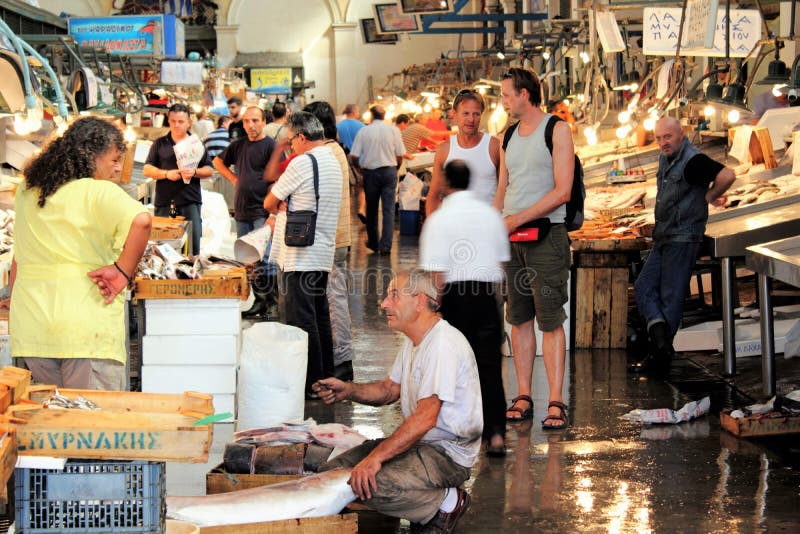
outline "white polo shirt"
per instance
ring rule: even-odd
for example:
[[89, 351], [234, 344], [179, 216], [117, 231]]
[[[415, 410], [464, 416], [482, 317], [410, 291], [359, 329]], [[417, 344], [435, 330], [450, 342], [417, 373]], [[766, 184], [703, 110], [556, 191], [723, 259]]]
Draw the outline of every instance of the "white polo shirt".
[[397, 158], [405, 153], [405, 149], [400, 131], [397, 127], [377, 120], [360, 129], [356, 135], [350, 154], [359, 158], [359, 163], [362, 168], [368, 170], [389, 166], [394, 167], [398, 165]]
[[420, 238], [420, 269], [446, 273], [446, 282], [472, 281], [501, 282], [505, 273], [501, 263], [510, 259], [510, 249], [508, 235], [505, 223], [499, 212], [483, 201], [474, 192], [466, 190], [450, 194], [444, 200], [441, 206], [425, 221]]

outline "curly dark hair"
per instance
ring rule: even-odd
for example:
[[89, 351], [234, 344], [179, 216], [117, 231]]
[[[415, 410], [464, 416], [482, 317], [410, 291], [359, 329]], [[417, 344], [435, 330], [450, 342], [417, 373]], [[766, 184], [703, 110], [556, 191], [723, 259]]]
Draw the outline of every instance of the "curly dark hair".
[[123, 134], [118, 127], [105, 120], [94, 117], [84, 117], [73, 122], [63, 135], [55, 138], [43, 149], [41, 153], [26, 166], [24, 172], [27, 188], [39, 188], [39, 207], [44, 207], [48, 197], [54, 193], [63, 185], [73, 180], [92, 177], [95, 171], [96, 158], [116, 147], [121, 153], [126, 150]]

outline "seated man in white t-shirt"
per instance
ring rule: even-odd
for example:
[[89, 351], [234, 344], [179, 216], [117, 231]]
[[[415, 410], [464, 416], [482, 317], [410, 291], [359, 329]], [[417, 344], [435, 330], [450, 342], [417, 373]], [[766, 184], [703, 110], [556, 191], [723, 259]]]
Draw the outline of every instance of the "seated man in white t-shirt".
[[483, 421], [479, 379], [473, 353], [466, 338], [437, 314], [438, 298], [431, 274], [420, 270], [400, 272], [390, 284], [381, 306], [385, 311], [389, 327], [405, 334], [408, 338], [398, 354], [388, 377], [382, 381], [360, 384], [329, 378], [317, 381], [311, 388], [328, 404], [347, 399], [374, 406], [390, 404], [400, 400], [404, 421], [388, 438], [370, 440], [338, 456], [321, 467], [321, 471], [342, 467], [354, 467], [349, 482], [357, 496], [379, 512], [412, 521], [412, 531], [422, 527], [440, 532], [451, 532], [469, 504], [469, 495], [459, 486], [469, 478], [471, 468], [479, 454]]

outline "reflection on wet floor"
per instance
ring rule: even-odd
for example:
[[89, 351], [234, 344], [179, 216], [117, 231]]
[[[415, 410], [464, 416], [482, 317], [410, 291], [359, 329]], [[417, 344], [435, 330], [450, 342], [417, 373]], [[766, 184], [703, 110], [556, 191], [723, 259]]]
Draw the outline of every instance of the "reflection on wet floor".
[[[799, 455], [794, 441], [743, 441], [721, 430], [717, 414], [721, 408], [750, 402], [722, 380], [687, 360], [677, 360], [670, 383], [627, 375], [627, 356], [623, 351], [591, 350], [571, 354], [565, 382], [565, 400], [570, 406], [571, 427], [562, 431], [543, 431], [539, 422], [546, 413], [546, 381], [541, 357], [534, 365], [535, 420], [510, 424], [507, 433], [508, 456], [498, 459], [481, 456], [467, 485], [472, 495], [472, 504], [456, 529], [461, 533], [510, 532], [800, 532], [800, 515], [797, 511]], [[384, 379], [403, 338], [387, 328], [378, 304], [393, 271], [414, 266], [417, 258], [416, 238], [402, 237], [388, 257], [367, 253], [355, 222], [351, 264], [353, 288], [351, 299], [356, 359], [354, 364], [356, 381]], [[401, 421], [399, 406], [377, 408], [347, 403], [329, 407], [317, 402], [306, 402], [306, 414], [320, 422], [346, 423], [370, 438], [389, 434]], [[643, 427], [639, 424], [618, 419], [634, 408], [680, 408], [684, 403], [707, 395], [712, 397], [712, 413], [696, 421], [679, 425]], [[512, 358], [504, 359], [506, 396], [510, 399], [517, 394]], [[409, 527], [403, 521], [401, 531]]]

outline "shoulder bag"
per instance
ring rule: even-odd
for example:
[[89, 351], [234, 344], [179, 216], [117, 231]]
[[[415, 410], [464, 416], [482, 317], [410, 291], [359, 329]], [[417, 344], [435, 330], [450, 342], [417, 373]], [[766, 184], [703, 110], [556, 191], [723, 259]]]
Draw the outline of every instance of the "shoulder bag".
[[[306, 247], [314, 245], [317, 214], [319, 210], [319, 174], [317, 160], [312, 154], [306, 153], [312, 162], [314, 187], [316, 203], [316, 211], [305, 210], [295, 211], [287, 210], [287, 214], [284, 241], [286, 246], [295, 247]], [[287, 200], [287, 205], [291, 197], [291, 195]]]

